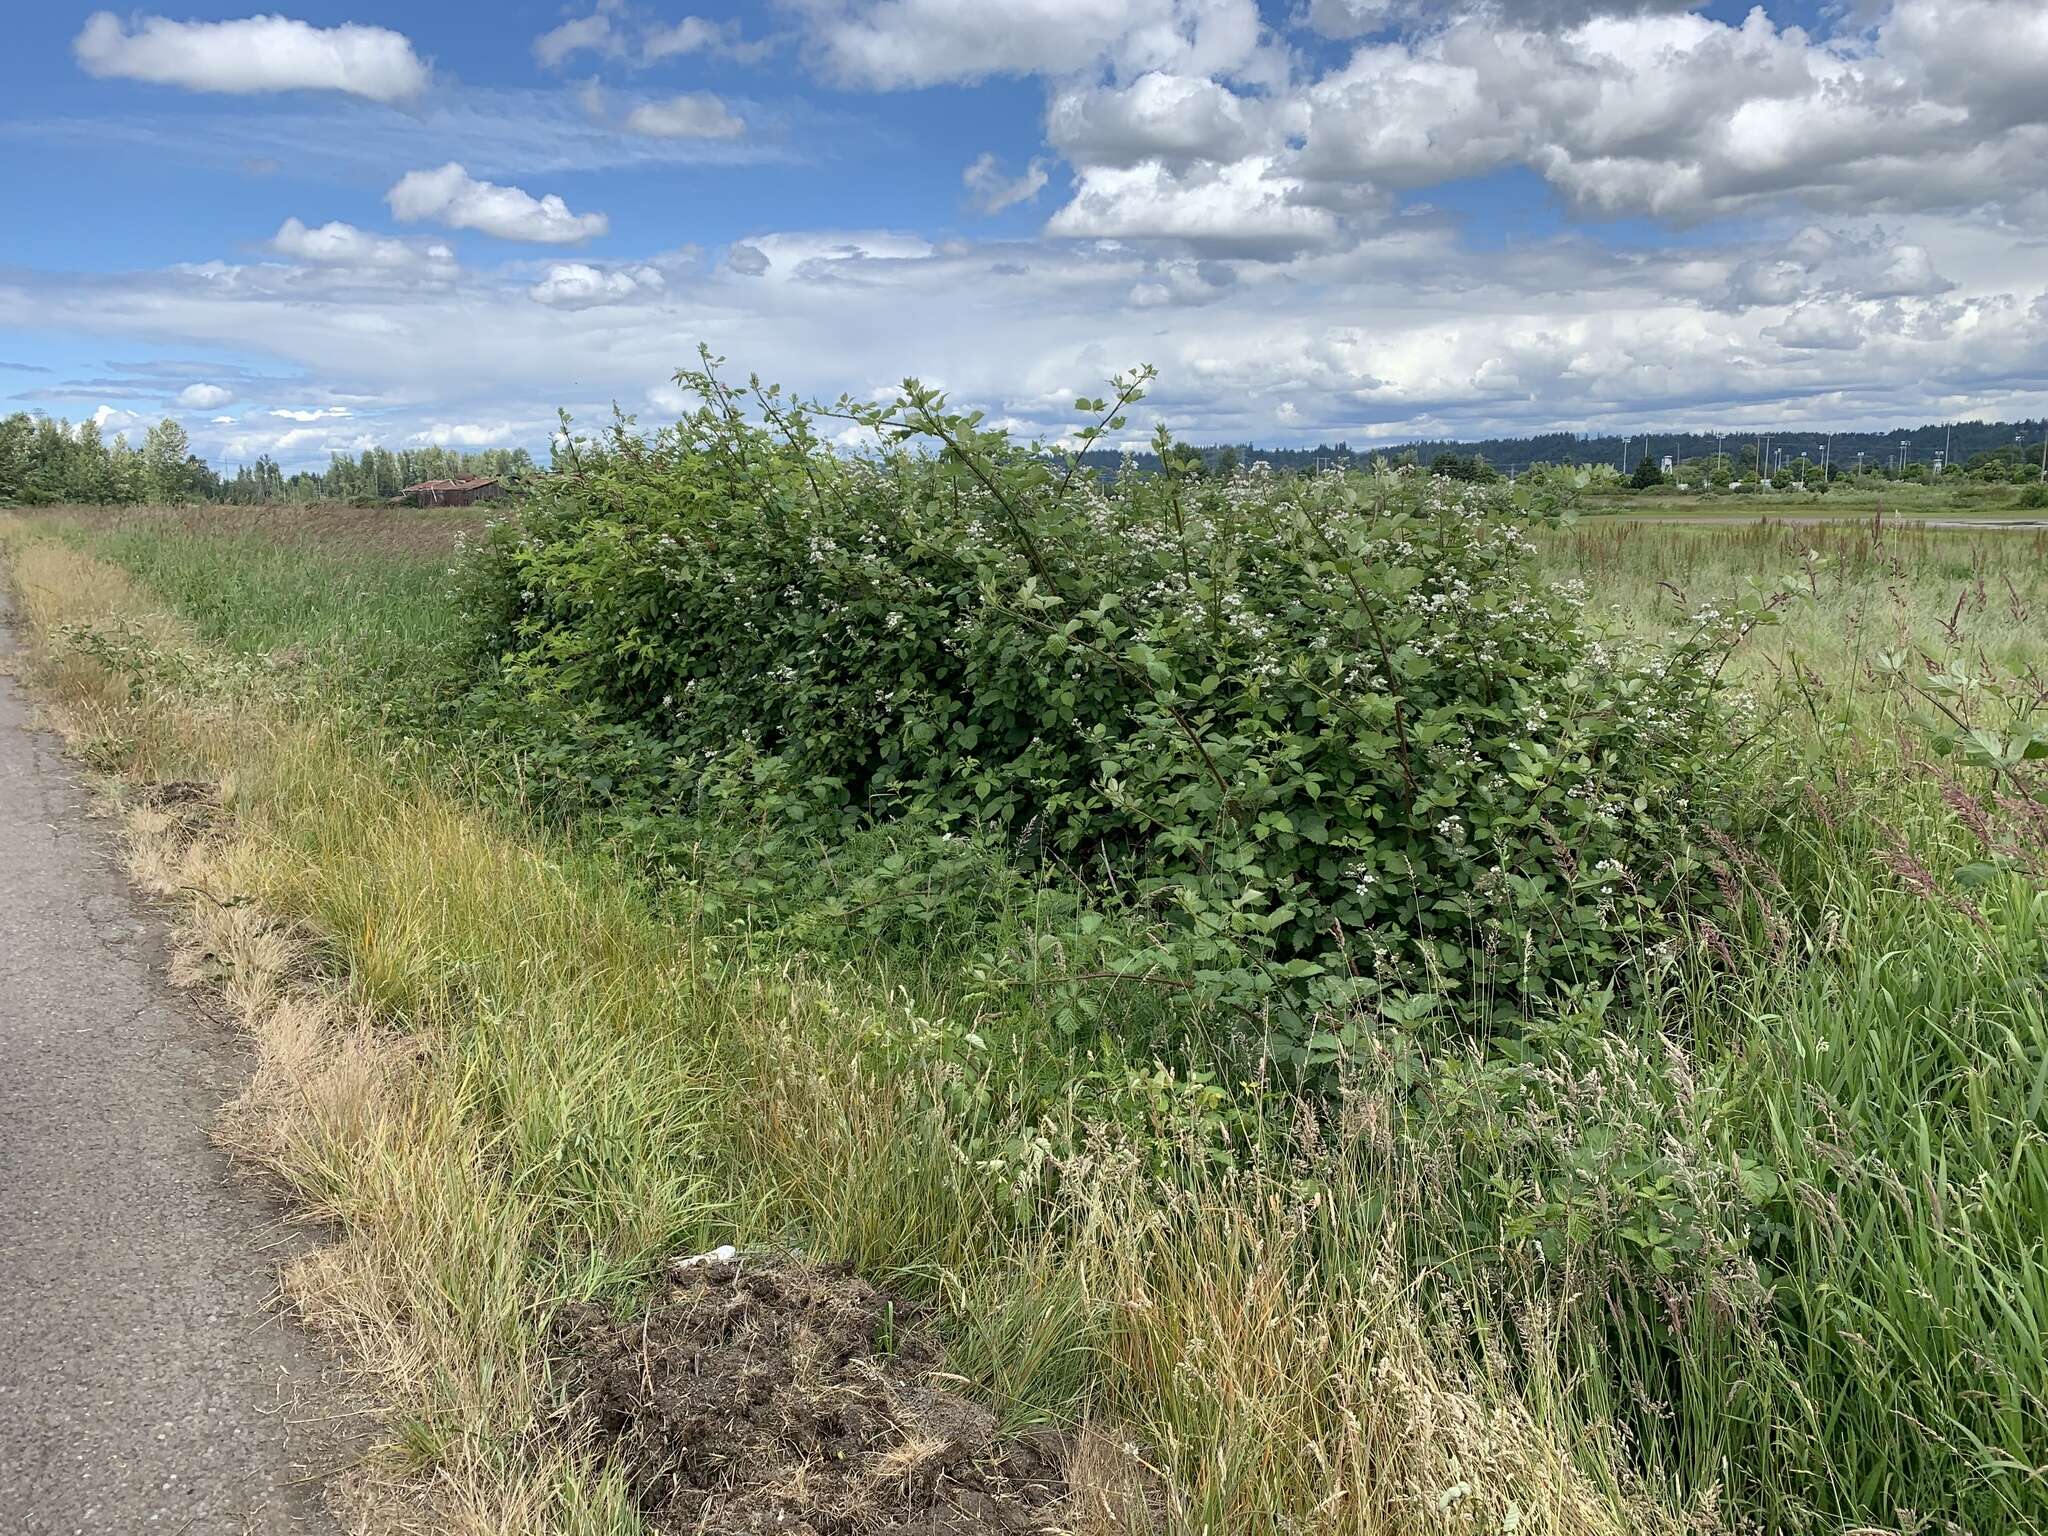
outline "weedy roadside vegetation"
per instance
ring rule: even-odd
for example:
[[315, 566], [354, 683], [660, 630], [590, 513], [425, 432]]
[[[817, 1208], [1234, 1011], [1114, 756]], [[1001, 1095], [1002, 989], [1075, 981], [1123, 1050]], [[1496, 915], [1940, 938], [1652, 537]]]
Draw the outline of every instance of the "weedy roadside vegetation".
[[[224, 784], [220, 814], [130, 790], [156, 884], [194, 886], [194, 949], [239, 989], [265, 1064], [225, 1134], [284, 1178], [337, 1237], [290, 1277], [301, 1310], [343, 1336], [389, 1412], [364, 1509], [423, 1528], [636, 1530], [631, 1468], [563, 1434], [548, 1320], [567, 1302], [634, 1309], [670, 1256], [728, 1242], [840, 1261], [929, 1311], [953, 1371], [1011, 1432], [1045, 1424], [1078, 1434], [1068, 1527], [1189, 1531], [2043, 1530], [2048, 1266], [2042, 628], [2048, 561], [2028, 536], [1886, 529], [1575, 527], [1465, 487], [1408, 479], [1070, 478], [915, 388], [864, 424], [932, 447], [851, 463], [818, 447], [814, 418], [766, 389], [744, 402], [704, 370], [705, 410], [664, 434], [573, 441], [551, 489], [456, 560], [253, 538], [18, 520], [6, 543], [49, 682], [86, 757], [131, 782]], [[1145, 381], [1086, 407], [1110, 423]]]

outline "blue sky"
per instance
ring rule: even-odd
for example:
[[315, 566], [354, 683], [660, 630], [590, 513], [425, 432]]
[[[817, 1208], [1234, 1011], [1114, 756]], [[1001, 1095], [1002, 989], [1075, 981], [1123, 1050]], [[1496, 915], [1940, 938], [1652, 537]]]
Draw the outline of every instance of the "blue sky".
[[1680, 0], [836, 0], [740, 5], [581, 0], [575, 4], [301, 4], [279, 13], [22, 8], [0, 61], [0, 145], [17, 214], [0, 240], [0, 396], [117, 432], [170, 413], [222, 465], [269, 453], [293, 468], [373, 444], [544, 445], [557, 407], [662, 418], [681, 405], [669, 378], [703, 340], [745, 369], [821, 394], [873, 392], [916, 372], [1027, 432], [1062, 431], [1065, 398], [1140, 360], [1163, 369], [1151, 407], [1192, 437], [1353, 441], [1535, 429], [1856, 425], [2048, 409], [2048, 0], [1909, 0], [1688, 7]]

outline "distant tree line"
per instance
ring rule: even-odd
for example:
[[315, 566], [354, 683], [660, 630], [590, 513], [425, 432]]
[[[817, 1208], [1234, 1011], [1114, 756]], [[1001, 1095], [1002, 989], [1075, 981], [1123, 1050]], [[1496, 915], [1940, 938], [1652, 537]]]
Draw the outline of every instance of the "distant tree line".
[[[1549, 469], [1610, 471], [1643, 488], [1671, 481], [1726, 484], [1756, 478], [1760, 461], [1769, 477], [1810, 483], [1833, 479], [1858, 470], [1891, 478], [1928, 479], [1940, 454], [1947, 474], [1990, 480], [2030, 481], [2040, 476], [2044, 422], [1972, 421], [1869, 433], [1689, 433], [1653, 433], [1628, 439], [1560, 433], [1464, 442], [1440, 441], [1357, 449], [1344, 441], [1312, 448], [1175, 442], [1172, 453], [1199, 464], [1198, 473], [1223, 476], [1258, 464], [1283, 473], [1366, 465], [1377, 460], [1477, 482]], [[326, 469], [286, 472], [267, 454], [223, 476], [191, 451], [185, 428], [169, 417], [148, 428], [139, 447], [122, 434], [108, 440], [98, 425], [18, 412], [0, 419], [0, 503], [111, 503], [221, 501], [248, 504], [334, 500], [387, 500], [419, 480], [532, 472], [536, 466], [525, 448], [494, 448], [468, 452], [436, 446], [332, 454]], [[1125, 460], [1117, 450], [1094, 450], [1083, 461], [1107, 473]], [[1130, 456], [1140, 471], [1157, 471], [1158, 458], [1150, 452]]]
[[220, 501], [250, 504], [331, 500], [382, 500], [421, 480], [532, 471], [533, 461], [525, 448], [462, 451], [433, 446], [405, 450], [369, 449], [356, 456], [334, 453], [326, 470], [285, 473], [267, 454], [223, 477], [192, 451], [184, 427], [169, 417], [148, 428], [138, 448], [122, 433], [108, 439], [94, 420], [78, 422], [19, 412], [0, 418], [0, 503], [43, 504], [60, 502], [114, 504]]
[[426, 480], [531, 472], [536, 466], [525, 448], [494, 448], [470, 452], [431, 446], [414, 449], [365, 449], [357, 456], [333, 452], [326, 470], [286, 473], [266, 454], [222, 482], [219, 500], [253, 504], [331, 500], [388, 500], [407, 486]]
[[0, 420], [0, 501], [114, 503], [204, 500], [218, 493], [219, 479], [205, 462], [191, 453], [185, 429], [169, 417], [148, 429], [140, 448], [131, 446], [123, 434], [107, 442], [95, 421], [73, 423], [19, 411]]
[[[1629, 436], [1558, 432], [1467, 440], [1429, 440], [1358, 446], [1344, 440], [1312, 446], [1264, 447], [1249, 443], [1207, 447], [1176, 445], [1176, 451], [1197, 454], [1213, 471], [1227, 454], [1230, 465], [1264, 463], [1276, 471], [1307, 471], [1335, 466], [1363, 468], [1378, 457], [1393, 465], [1410, 464], [1465, 480], [1521, 473], [1534, 466], [1607, 466], [1632, 479], [1642, 460], [1714, 463], [1718, 454], [1732, 467], [1746, 466], [1753, 476], [1760, 457], [1778, 474], [1802, 455], [1855, 471], [1860, 453], [1864, 470], [1914, 478], [1913, 465], [1930, 474], [1936, 455], [1972, 474], [1986, 473], [1984, 465], [2003, 464], [2011, 477], [2022, 478], [2028, 464], [2038, 473], [2048, 421], [1986, 421], [1980, 419], [1867, 432], [1828, 432], [1814, 428], [1685, 432], [1657, 431]], [[1092, 468], [1115, 469], [1122, 457], [1117, 450], [1100, 449], [1083, 456]], [[1133, 459], [1139, 470], [1156, 471], [1159, 462], [1151, 453], [1137, 453]]]

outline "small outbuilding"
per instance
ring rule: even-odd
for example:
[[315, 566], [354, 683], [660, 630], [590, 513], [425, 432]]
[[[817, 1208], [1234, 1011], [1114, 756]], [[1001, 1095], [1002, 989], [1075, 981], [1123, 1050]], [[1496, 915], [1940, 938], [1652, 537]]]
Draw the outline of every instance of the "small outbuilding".
[[500, 500], [508, 494], [499, 477], [485, 476], [427, 480], [404, 487], [396, 498], [419, 507], [461, 507], [476, 503]]

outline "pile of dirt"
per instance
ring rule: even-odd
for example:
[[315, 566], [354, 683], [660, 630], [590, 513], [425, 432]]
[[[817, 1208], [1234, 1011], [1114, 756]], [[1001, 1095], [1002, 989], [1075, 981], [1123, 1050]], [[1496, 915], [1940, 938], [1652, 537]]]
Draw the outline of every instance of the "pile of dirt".
[[844, 1269], [819, 1269], [792, 1259], [745, 1256], [675, 1265], [641, 1317], [624, 1321], [595, 1304], [565, 1308], [555, 1340], [569, 1367], [574, 1428], [617, 1453], [643, 1515], [657, 1532], [775, 1532], [785, 1536], [1021, 1536], [1057, 1531], [1065, 1502], [1065, 1442], [1049, 1431], [998, 1442], [994, 1415], [945, 1383], [928, 1327], [909, 1309]]
[[201, 781], [172, 780], [152, 782], [141, 788], [142, 802], [154, 808], [193, 807], [201, 815], [210, 815], [221, 807], [221, 793], [219, 785]]

